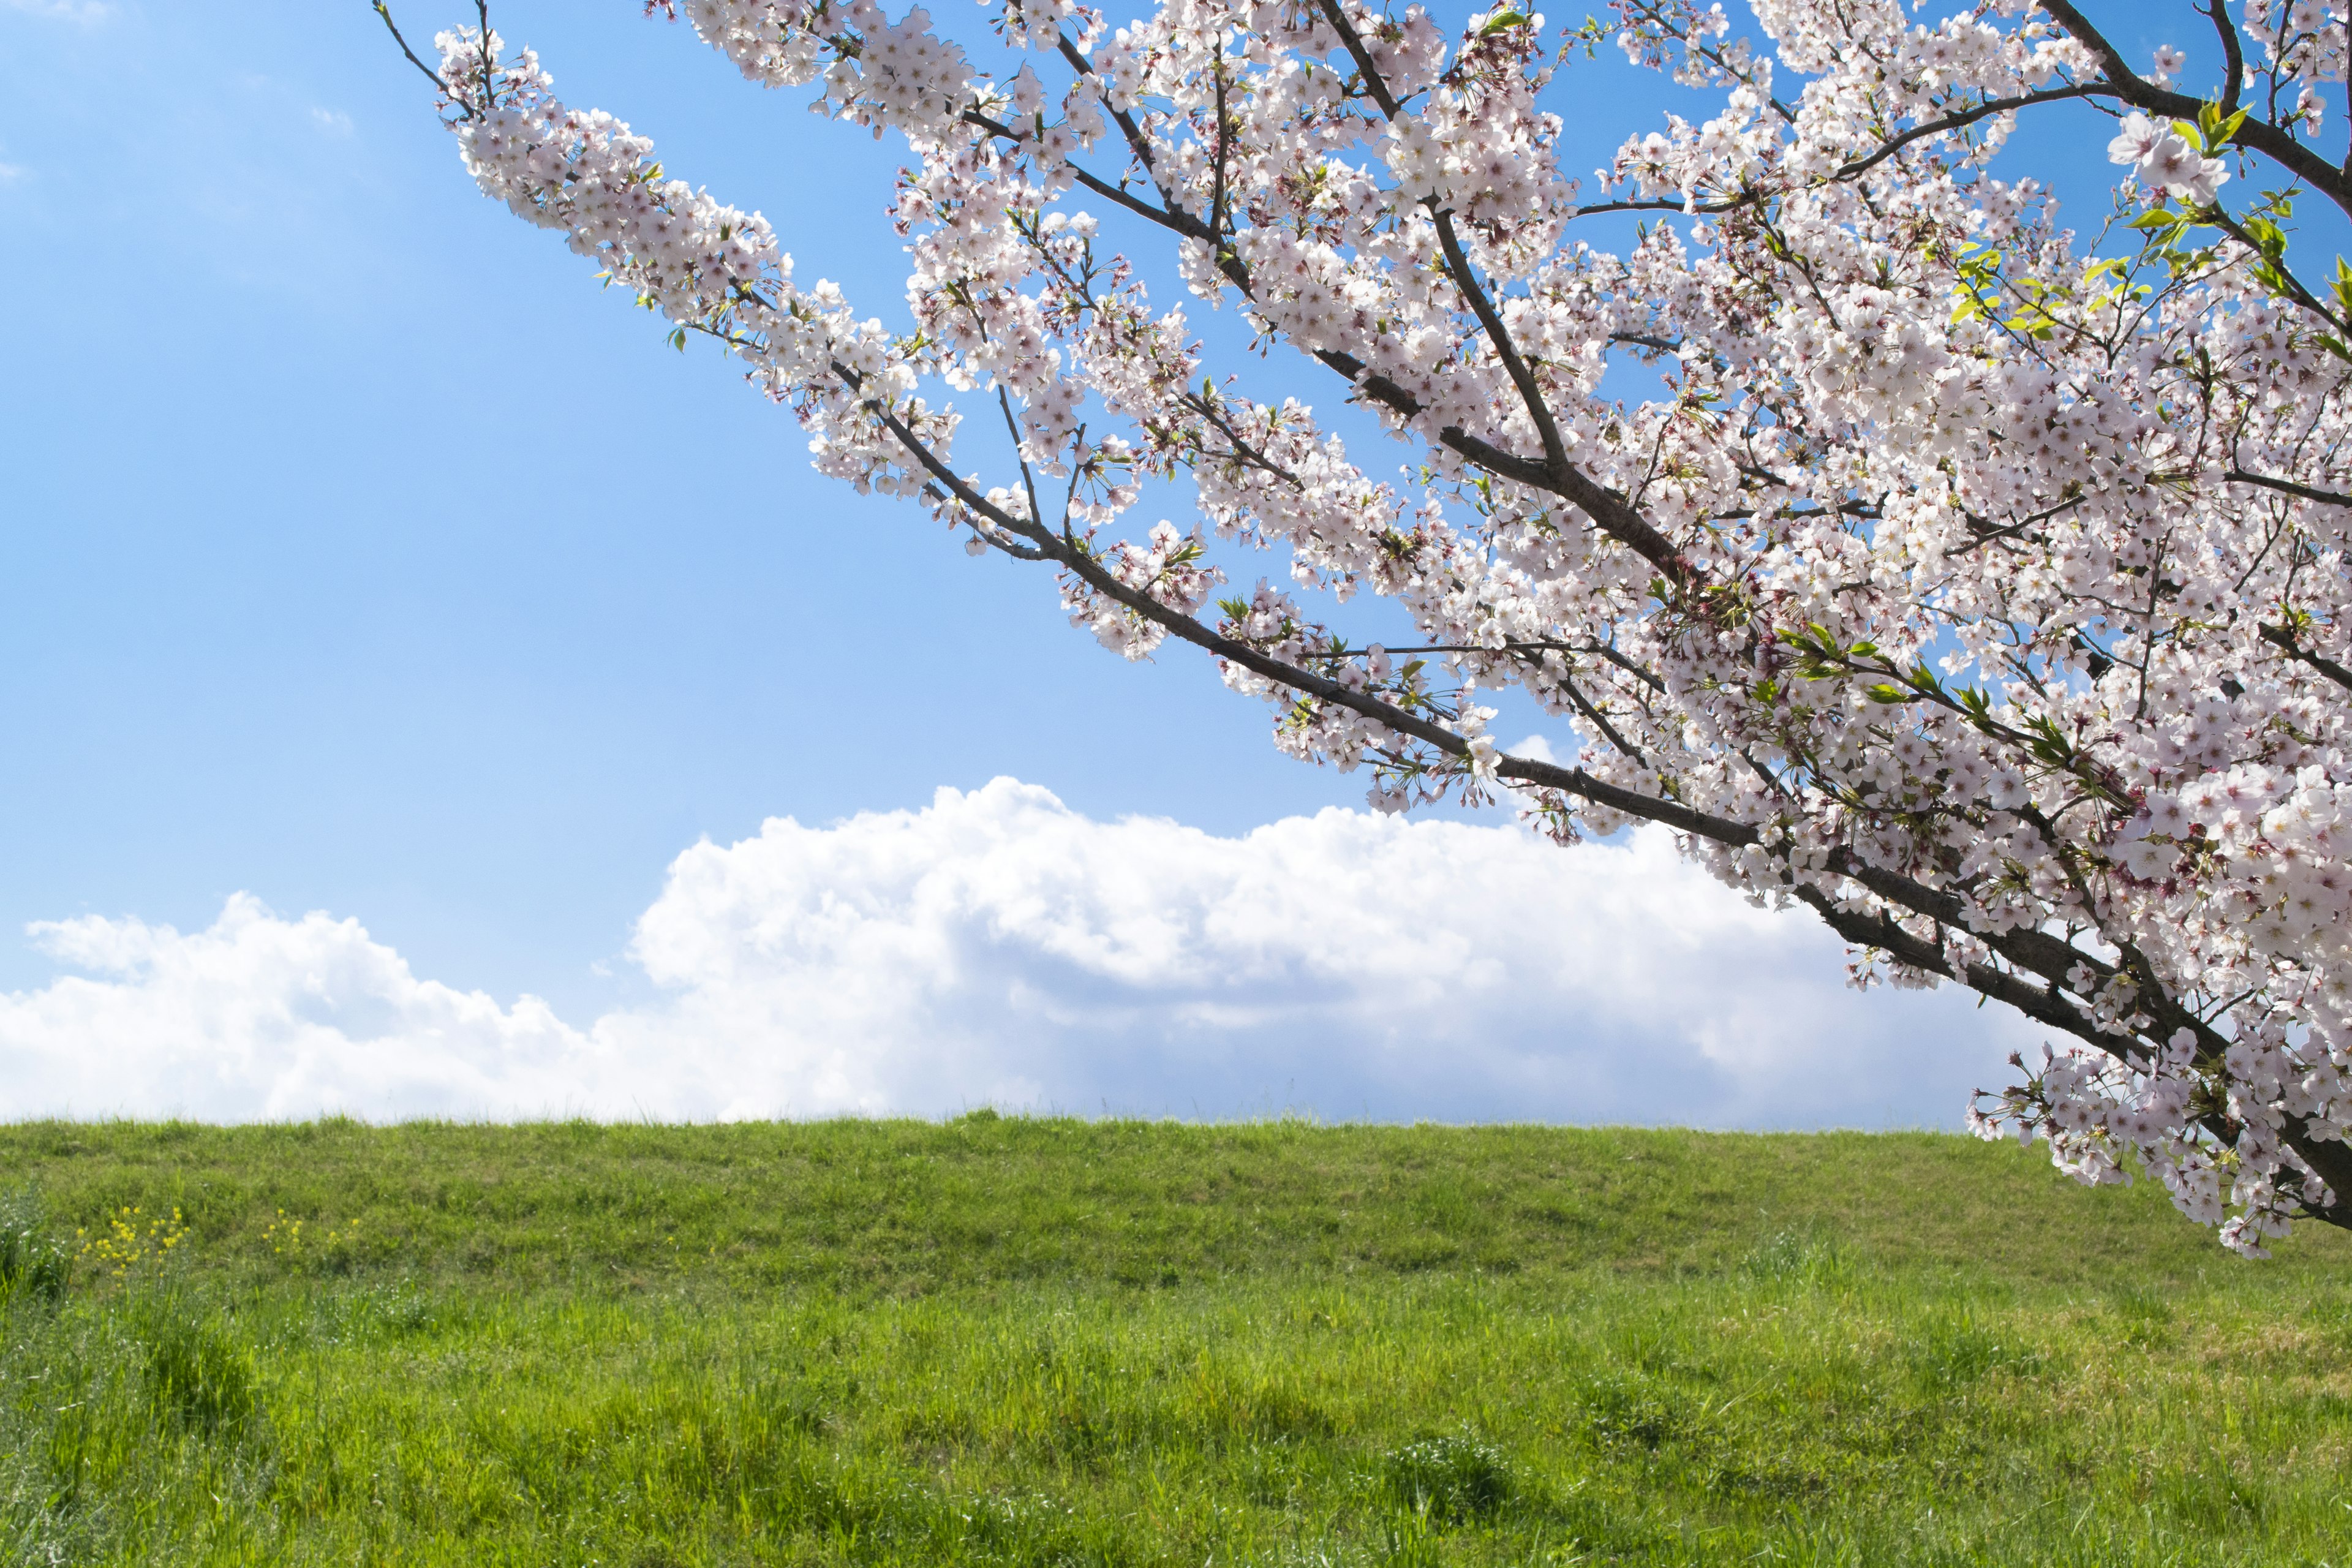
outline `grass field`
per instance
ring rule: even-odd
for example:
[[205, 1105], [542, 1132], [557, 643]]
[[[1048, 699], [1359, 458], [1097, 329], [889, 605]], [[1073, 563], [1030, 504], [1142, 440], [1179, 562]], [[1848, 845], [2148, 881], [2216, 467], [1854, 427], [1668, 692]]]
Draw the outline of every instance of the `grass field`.
[[[1645, 1131], [1077, 1122], [980, 1116], [951, 1122], [642, 1127], [29, 1125], [0, 1127], [0, 1560], [30, 1563], [908, 1564], [2273, 1563], [2352, 1567], [2352, 1237], [2306, 1233], [2261, 1266], [2233, 1260], [2149, 1191], [2077, 1190], [2032, 1152], [1929, 1135], [1729, 1136]], [[74, 1258], [58, 1289], [45, 1235]]]

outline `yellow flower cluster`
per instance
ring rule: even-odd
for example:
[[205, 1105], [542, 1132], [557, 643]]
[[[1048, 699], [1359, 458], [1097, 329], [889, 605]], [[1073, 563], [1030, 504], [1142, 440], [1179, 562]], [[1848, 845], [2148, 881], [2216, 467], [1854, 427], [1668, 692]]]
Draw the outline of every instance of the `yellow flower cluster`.
[[142, 1205], [123, 1205], [96, 1236], [85, 1228], [77, 1230], [77, 1264], [95, 1266], [120, 1281], [142, 1269], [160, 1268], [187, 1233], [179, 1206], [173, 1206], [168, 1219], [145, 1216]]
[[358, 1230], [356, 1216], [340, 1229], [330, 1226], [314, 1241], [305, 1241], [306, 1222], [299, 1217], [289, 1216], [281, 1207], [265, 1231], [265, 1238], [269, 1244], [273, 1254], [297, 1266], [314, 1251], [318, 1255], [331, 1256], [356, 1244]]

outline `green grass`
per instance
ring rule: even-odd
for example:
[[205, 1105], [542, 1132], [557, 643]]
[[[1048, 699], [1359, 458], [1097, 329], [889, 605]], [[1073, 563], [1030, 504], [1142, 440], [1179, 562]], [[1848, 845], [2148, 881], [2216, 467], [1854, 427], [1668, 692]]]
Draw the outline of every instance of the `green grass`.
[[1613, 1131], [1145, 1124], [998, 1119], [709, 1127], [32, 1124], [0, 1128], [0, 1561], [37, 1563], [985, 1564], [1906, 1563], [2352, 1563], [2352, 1238], [2308, 1232], [2263, 1266], [2233, 1260], [2149, 1190], [2085, 1192], [2062, 1181], [2038, 1152], [1931, 1135], [1733, 1136]]

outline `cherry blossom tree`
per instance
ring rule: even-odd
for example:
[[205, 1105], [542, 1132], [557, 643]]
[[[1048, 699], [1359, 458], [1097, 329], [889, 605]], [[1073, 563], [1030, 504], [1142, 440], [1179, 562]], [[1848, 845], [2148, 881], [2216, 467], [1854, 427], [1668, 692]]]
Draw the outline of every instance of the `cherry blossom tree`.
[[[1718, 879], [1763, 903], [1806, 906], [1850, 943], [1856, 984], [1963, 984], [2045, 1027], [2051, 1045], [1969, 1111], [1985, 1135], [2042, 1136], [2060, 1167], [2094, 1184], [2148, 1173], [2232, 1248], [2254, 1256], [2301, 1216], [2352, 1226], [2352, 744], [2345, 538], [2352, 510], [2352, 269], [2288, 255], [2295, 212], [2352, 215], [2352, 164], [2326, 151], [2348, 84], [2346, 0], [2179, 0], [2179, 36], [2219, 62], [2197, 91], [2179, 47], [2135, 63], [2070, 0], [1991, 0], [1918, 21], [1895, 0], [1752, 0], [1752, 27], [1696, 0], [1615, 0], [1615, 20], [1559, 33], [1513, 9], [1445, 26], [1425, 11], [1358, 0], [1174, 0], [1122, 25], [1073, 0], [982, 0], [992, 36], [954, 42], [919, 7], [894, 16], [872, 0], [657, 0], [758, 85], [810, 90], [823, 113], [905, 141], [895, 220], [910, 243], [905, 331], [862, 315], [835, 283], [799, 281], [771, 223], [676, 176], [627, 123], [562, 101], [537, 56], [498, 37], [486, 8], [421, 58], [401, 36], [482, 191], [546, 229], [667, 321], [673, 342], [713, 339], [804, 426], [819, 470], [924, 510], [973, 552], [1052, 571], [1070, 620], [1129, 659], [1191, 643], [1234, 689], [1270, 705], [1276, 744], [1297, 758], [1369, 772], [1375, 807], [1507, 798], [1557, 840], [1661, 824]], [[1559, 165], [1575, 66], [1610, 46], [1705, 95], [1712, 118], [1633, 128], [1609, 166], [1580, 179]], [[2027, 115], [2103, 137], [2122, 177], [2081, 229], [2004, 144]], [[1499, 750], [1483, 697], [1514, 686], [1575, 731], [1567, 761]], [[1233, 310], [1253, 351], [1213, 364], [1186, 312]], [[1181, 494], [1192, 522], [1128, 523], [1145, 495]], [[1224, 567], [1257, 551], [1276, 567], [1249, 591], [1227, 591]], [[1313, 397], [1353, 403], [1354, 449], [1309, 408]], [[1161, 299], [1129, 264], [1156, 245]]]

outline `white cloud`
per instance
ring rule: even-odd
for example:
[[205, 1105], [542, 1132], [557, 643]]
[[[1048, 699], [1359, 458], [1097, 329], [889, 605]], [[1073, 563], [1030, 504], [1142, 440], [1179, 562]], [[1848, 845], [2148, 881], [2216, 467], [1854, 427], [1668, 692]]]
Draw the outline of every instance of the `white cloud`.
[[61, 963], [99, 977], [64, 976], [43, 989], [0, 998], [0, 1114], [181, 1114], [226, 1121], [303, 1115], [335, 1107], [390, 1115], [520, 1107], [545, 1099], [556, 1110], [586, 1042], [531, 997], [504, 1010], [489, 998], [416, 979], [395, 952], [372, 941], [356, 921], [315, 913], [289, 921], [237, 894], [209, 930], [189, 934], [132, 920], [79, 919], [32, 926], [37, 945]]
[[5, 162], [0, 162], [0, 185], [11, 184], [26, 177], [28, 172], [24, 166]]
[[573, 1027], [530, 996], [510, 1006], [427, 981], [351, 920], [280, 918], [239, 896], [201, 933], [95, 917], [34, 927], [36, 941], [61, 963], [92, 973], [0, 998], [0, 1115], [174, 1112], [226, 1121], [346, 1110], [365, 1115], [582, 1113], [673, 1117], [950, 1110], [972, 1103], [1191, 1115], [1308, 1109], [1328, 1117], [1680, 1121], [1716, 1125], [1948, 1123], [2026, 1032], [1958, 995], [1845, 992], [1839, 944], [1802, 918], [1759, 912], [1675, 860], [1663, 836], [1559, 851], [1514, 829], [1328, 810], [1223, 839], [1161, 819], [1089, 820], [1039, 789], [1003, 778], [977, 792], [941, 791], [925, 811], [863, 815], [825, 828], [774, 818], [753, 839], [687, 850], [639, 924], [631, 954], [663, 996]]
[[312, 107], [310, 110], [310, 119], [324, 133], [339, 137], [349, 136], [353, 131], [353, 122], [347, 113], [320, 107]]

